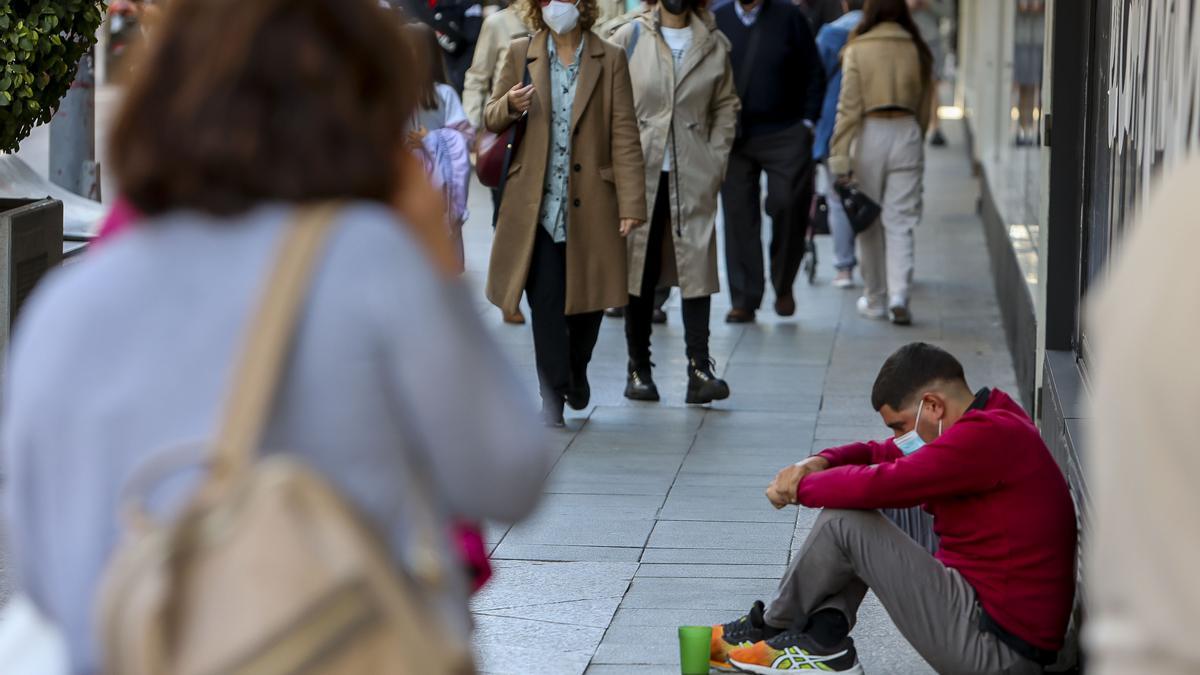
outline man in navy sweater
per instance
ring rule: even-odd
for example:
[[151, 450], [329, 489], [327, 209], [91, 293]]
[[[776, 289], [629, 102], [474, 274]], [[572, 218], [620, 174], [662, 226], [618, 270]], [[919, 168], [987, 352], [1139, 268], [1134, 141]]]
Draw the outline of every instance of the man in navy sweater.
[[726, 178], [721, 191], [724, 208], [727, 274], [733, 308], [725, 320], [731, 323], [753, 323], [765, 291], [761, 233], [760, 175], [767, 173], [766, 211], [772, 218], [771, 279], [776, 295], [775, 309], [782, 317], [794, 314], [796, 308], [792, 289], [804, 252], [804, 242], [812, 193], [812, 128], [819, 117], [824, 89], [824, 74], [809, 24], [799, 8], [787, 0], [736, 0], [715, 10], [717, 25], [732, 43], [731, 57], [737, 91], [742, 103], [737, 138], [730, 154]]

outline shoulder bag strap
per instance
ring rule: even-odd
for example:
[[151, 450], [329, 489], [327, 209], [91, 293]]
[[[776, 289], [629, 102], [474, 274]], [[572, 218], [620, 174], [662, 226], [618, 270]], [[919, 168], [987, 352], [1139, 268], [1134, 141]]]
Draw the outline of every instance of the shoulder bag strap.
[[[500, 203], [503, 197], [510, 167], [514, 157], [519, 132], [518, 127], [526, 123], [528, 116], [527, 112], [506, 131], [506, 147], [499, 184], [496, 189], [499, 198], [495, 200], [492, 225], [494, 230], [498, 220]], [[531, 76], [528, 63], [528, 53], [533, 37], [524, 40], [524, 53], [521, 60], [525, 65], [522, 80], [523, 87], [531, 83]]]
[[737, 74], [736, 87], [739, 98], [744, 100], [749, 86], [749, 79], [753, 72], [754, 63], [759, 45], [761, 31], [759, 27], [763, 20], [762, 9], [749, 29], [748, 43], [745, 57]]
[[[315, 264], [330, 235], [335, 218], [341, 207], [340, 203], [332, 202], [302, 208], [295, 224], [288, 228], [241, 352], [215, 444], [213, 465], [208, 485], [216, 488], [245, 471], [257, 454], [287, 360], [301, 309], [311, 288]], [[445, 566], [438, 551], [432, 523], [415, 521], [416, 531], [411, 558], [406, 566], [411, 574], [430, 587], [437, 587], [442, 583]], [[420, 494], [426, 492], [417, 478], [410, 481], [411, 488]], [[419, 475], [414, 467], [413, 477]]]
[[748, 43], [745, 56], [735, 76], [735, 84], [737, 95], [742, 104], [741, 111], [739, 112], [735, 134], [737, 138], [742, 138], [742, 118], [746, 110], [746, 97], [759, 45], [761, 31], [759, 27], [763, 20], [762, 9], [754, 22], [748, 29]]
[[641, 22], [635, 19], [633, 22], [633, 33], [625, 49], [626, 57], [628, 62], [630, 61], [638, 43], [641, 30]]
[[336, 202], [302, 208], [296, 223], [288, 226], [273, 269], [261, 296], [234, 371], [233, 386], [227, 399], [216, 438], [211, 479], [219, 482], [240, 474], [253, 461], [273, 404], [301, 307], [311, 285], [312, 271], [319, 253], [323, 249], [340, 206]]

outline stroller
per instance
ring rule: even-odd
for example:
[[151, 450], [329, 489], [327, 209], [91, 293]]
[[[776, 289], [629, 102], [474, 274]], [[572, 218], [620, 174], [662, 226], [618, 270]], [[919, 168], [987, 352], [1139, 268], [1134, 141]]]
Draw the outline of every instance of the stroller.
[[809, 207], [809, 216], [805, 236], [805, 246], [801, 269], [810, 285], [815, 285], [818, 265], [818, 256], [816, 244], [816, 235], [830, 235], [828, 216], [828, 205], [825, 197], [821, 192], [811, 188], [815, 178], [815, 174], [809, 178], [810, 189], [805, 191], [812, 195]]
[[805, 235], [805, 250], [802, 265], [802, 271], [810, 285], [815, 285], [818, 263], [818, 256], [815, 239], [816, 235], [826, 235], [830, 233], [828, 226], [828, 207], [824, 195], [816, 194], [813, 199], [808, 224]]

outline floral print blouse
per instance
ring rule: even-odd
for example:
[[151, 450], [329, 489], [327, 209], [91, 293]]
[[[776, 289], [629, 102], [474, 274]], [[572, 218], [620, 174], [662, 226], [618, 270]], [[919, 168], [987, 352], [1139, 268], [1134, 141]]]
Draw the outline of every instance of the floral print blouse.
[[552, 237], [556, 243], [566, 242], [566, 208], [570, 161], [571, 135], [571, 113], [573, 106], [582, 50], [586, 37], [580, 41], [571, 66], [563, 66], [558, 58], [554, 40], [551, 36], [548, 41], [551, 81], [550, 103], [551, 117], [551, 143], [549, 161], [545, 175], [540, 217], [540, 224]]

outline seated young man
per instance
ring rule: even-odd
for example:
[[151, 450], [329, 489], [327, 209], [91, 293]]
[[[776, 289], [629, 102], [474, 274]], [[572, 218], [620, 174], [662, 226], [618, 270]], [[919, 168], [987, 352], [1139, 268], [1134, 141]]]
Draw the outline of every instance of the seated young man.
[[[711, 658], [714, 668], [768, 674], [810, 671], [862, 673], [850, 633], [866, 590], [873, 590], [902, 634], [938, 672], [951, 675], [1040, 673], [1062, 647], [1075, 589], [1076, 519], [1066, 482], [1031, 420], [1009, 396], [997, 390], [970, 391], [960, 362], [940, 348], [916, 342], [900, 349], [885, 362], [873, 387], [872, 403], [895, 438], [830, 449], [779, 472], [766, 494], [777, 509], [792, 503], [823, 510], [768, 605], [757, 601], [747, 616], [714, 628]], [[875, 509], [919, 506], [932, 514], [941, 549], [932, 556]]]

